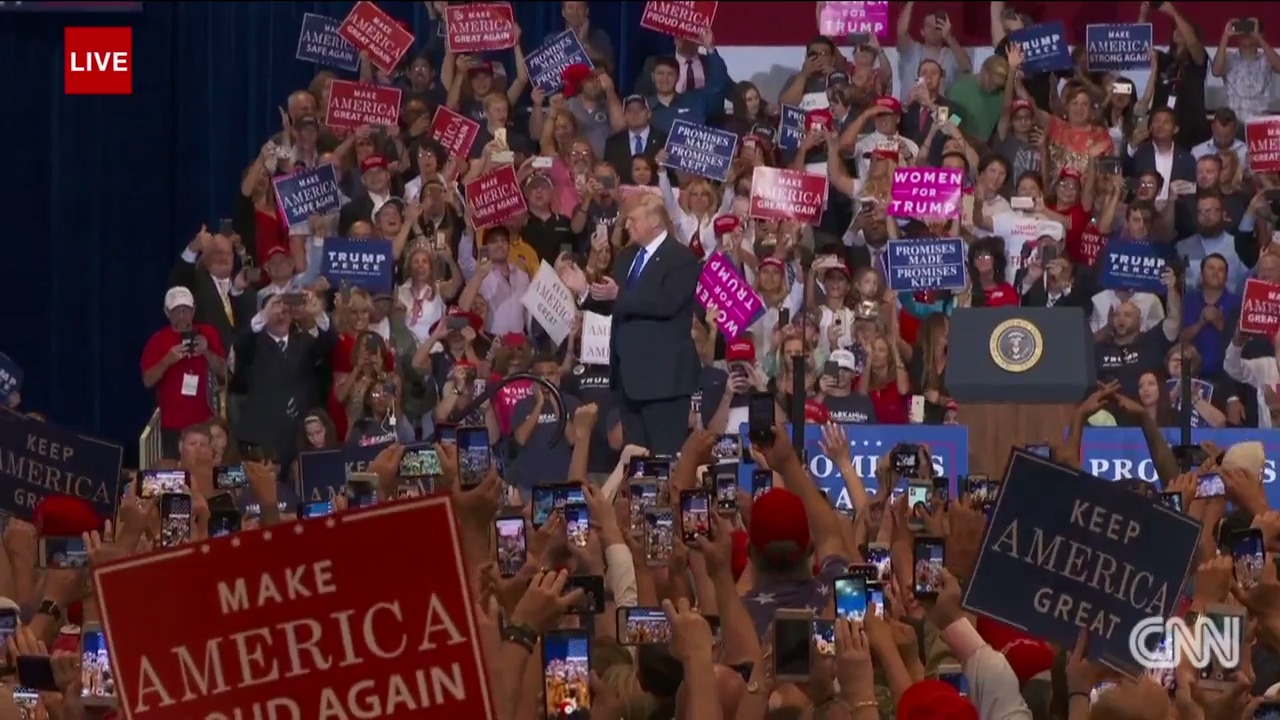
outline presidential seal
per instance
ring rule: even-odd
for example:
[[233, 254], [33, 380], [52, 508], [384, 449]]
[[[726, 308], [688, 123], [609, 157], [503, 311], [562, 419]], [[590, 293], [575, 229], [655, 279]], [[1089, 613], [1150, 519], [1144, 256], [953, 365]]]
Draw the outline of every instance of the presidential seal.
[[1030, 370], [1039, 362], [1043, 352], [1043, 338], [1036, 325], [1021, 319], [1012, 319], [1001, 323], [992, 331], [989, 343], [990, 354], [994, 363], [1006, 371], [1018, 373]]

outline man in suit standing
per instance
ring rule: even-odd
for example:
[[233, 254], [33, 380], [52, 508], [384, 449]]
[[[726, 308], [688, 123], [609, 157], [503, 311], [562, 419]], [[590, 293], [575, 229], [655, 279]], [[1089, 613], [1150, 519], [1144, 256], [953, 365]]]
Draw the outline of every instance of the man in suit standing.
[[256, 312], [256, 293], [245, 281], [244, 271], [233, 277], [234, 255], [232, 239], [220, 234], [214, 235], [203, 228], [185, 249], [170, 273], [170, 286], [182, 286], [190, 290], [195, 300], [194, 323], [213, 326], [224, 348], [233, 347], [237, 318], [246, 321]]
[[697, 303], [694, 296], [701, 265], [689, 249], [667, 234], [665, 212], [659, 198], [642, 194], [629, 208], [624, 219], [632, 242], [617, 255], [612, 276], [588, 287], [579, 273], [574, 273], [568, 285], [582, 297], [589, 294], [585, 309], [608, 312], [611, 303], [610, 385], [616, 396], [625, 442], [645, 447], [653, 454], [675, 454], [687, 438], [692, 394], [698, 391], [701, 365], [692, 337], [692, 326]]
[[[1196, 162], [1190, 151], [1176, 145], [1179, 129], [1174, 111], [1166, 106], [1154, 110], [1148, 118], [1146, 128], [1139, 127], [1132, 140], [1124, 148], [1124, 174], [1128, 177], [1136, 177], [1148, 172], [1157, 172], [1164, 180], [1156, 199], [1162, 200], [1188, 192], [1193, 192], [1196, 179]], [[1181, 184], [1191, 185], [1184, 189]], [[1174, 183], [1182, 183], [1175, 188]]]
[[631, 95], [624, 100], [624, 109], [625, 129], [612, 135], [605, 142], [604, 159], [613, 166], [623, 184], [633, 184], [631, 159], [635, 156], [642, 155], [652, 159], [666, 144], [666, 136], [650, 126], [651, 115], [647, 100], [641, 95]]

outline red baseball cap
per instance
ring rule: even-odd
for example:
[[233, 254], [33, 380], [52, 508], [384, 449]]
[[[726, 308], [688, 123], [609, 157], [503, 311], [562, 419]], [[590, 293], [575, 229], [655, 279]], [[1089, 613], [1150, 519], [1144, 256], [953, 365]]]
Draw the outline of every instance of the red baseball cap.
[[751, 341], [741, 340], [732, 343], [727, 346], [725, 354], [726, 361], [732, 363], [736, 362], [747, 363], [754, 363], [756, 358], [755, 347]]
[[896, 705], [896, 720], [979, 720], [980, 716], [975, 706], [948, 683], [934, 679], [925, 679], [912, 684], [900, 697]]
[[373, 154], [362, 160], [360, 165], [361, 173], [367, 172], [374, 169], [388, 169], [388, 163], [386, 158], [381, 155]]
[[881, 107], [889, 108], [892, 112], [900, 115], [902, 112], [902, 107], [900, 101], [894, 97], [890, 96], [881, 96], [875, 100], [875, 105]]
[[776, 564], [791, 564], [800, 562], [811, 550], [811, 540], [808, 519], [803, 503], [797, 495], [783, 488], [773, 488], [763, 493], [752, 503], [751, 522], [748, 531], [751, 547], [763, 557]]

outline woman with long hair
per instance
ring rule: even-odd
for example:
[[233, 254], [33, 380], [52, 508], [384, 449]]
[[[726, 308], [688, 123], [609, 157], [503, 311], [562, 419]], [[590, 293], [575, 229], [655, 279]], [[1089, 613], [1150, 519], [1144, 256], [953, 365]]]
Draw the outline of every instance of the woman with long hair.
[[944, 381], [948, 362], [949, 330], [949, 317], [940, 313], [925, 317], [917, 334], [916, 342], [908, 370], [914, 393], [922, 395], [925, 400], [925, 424], [939, 424], [943, 422], [949, 397]]
[[749, 134], [755, 125], [775, 125], [774, 118], [770, 116], [771, 109], [768, 102], [764, 100], [757, 86], [749, 81], [738, 81], [732, 90], [729, 97], [732, 107], [731, 115], [726, 119], [725, 129], [735, 133], [741, 137]]
[[[662, 194], [664, 206], [676, 230], [675, 239], [688, 247], [700, 259], [716, 251], [718, 244], [714, 228], [714, 218], [721, 213], [722, 197], [719, 190], [703, 177], [692, 177], [681, 190], [677, 199], [667, 173], [658, 173], [658, 184]], [[662, 165], [666, 159], [665, 151], [659, 151], [656, 157], [658, 164]]]
[[[352, 397], [362, 398], [363, 390], [375, 375], [395, 372], [394, 356], [377, 334], [370, 331], [371, 297], [363, 289], [355, 288], [344, 293], [340, 291], [336, 297], [335, 325], [339, 336], [330, 357], [330, 363], [333, 370], [332, 389], [327, 404], [329, 413], [336, 427], [339, 440], [345, 439], [349, 423], [345, 408]], [[358, 384], [361, 388], [357, 393], [352, 391]]]
[[[1170, 427], [1176, 425], [1176, 417], [1168, 394], [1165, 390], [1165, 382], [1157, 370], [1149, 370], [1139, 375], [1138, 384], [1137, 401], [1141, 406], [1145, 415], [1156, 421], [1160, 427]], [[1141, 424], [1142, 418], [1133, 418], [1128, 420], [1136, 424]]]
[[867, 353], [866, 370], [857, 380], [857, 392], [869, 396], [876, 411], [876, 419], [879, 424], [907, 424], [909, 417], [907, 404], [911, 395], [911, 385], [906, 366], [903, 362], [898, 349], [896, 340], [879, 333], [871, 343]]
[[390, 442], [411, 443], [416, 439], [415, 429], [399, 407], [399, 385], [394, 375], [380, 375], [365, 386], [359, 404], [351, 407], [350, 414], [354, 419], [347, 434], [347, 444], [357, 446], [379, 445]]
[[956, 298], [956, 307], [989, 307], [1016, 306], [1020, 304], [1021, 299], [1015, 288], [1006, 279], [1008, 261], [1003, 242], [1000, 238], [983, 238], [970, 244], [967, 255], [966, 267], [967, 275], [967, 286]]
[[336, 448], [340, 443], [339, 437], [333, 422], [328, 413], [320, 408], [312, 408], [303, 418], [298, 427], [296, 447], [301, 451]]

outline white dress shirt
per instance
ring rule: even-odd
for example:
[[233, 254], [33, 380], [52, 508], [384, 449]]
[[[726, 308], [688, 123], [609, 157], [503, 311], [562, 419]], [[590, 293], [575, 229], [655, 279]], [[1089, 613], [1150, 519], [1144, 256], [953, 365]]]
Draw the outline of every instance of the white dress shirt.
[[[687, 57], [676, 54], [675, 59], [679, 66], [677, 83], [675, 88], [677, 93], [683, 93], [692, 89], [703, 88], [707, 84], [700, 55], [696, 54]], [[693, 88], [688, 87], [687, 78], [691, 69], [694, 82]]]
[[526, 318], [527, 313], [523, 305], [522, 300], [530, 284], [530, 278], [523, 270], [510, 263], [506, 263], [508, 274], [504, 276], [499, 267], [495, 267], [485, 278], [480, 287], [480, 293], [486, 300], [490, 309], [490, 316], [487, 320], [487, 330], [494, 335], [510, 333], [525, 334]]
[[628, 131], [628, 153], [634, 156], [636, 154], [635, 150], [637, 143], [637, 139], [642, 150], [646, 147], [650, 132], [650, 129], [647, 127], [640, 132]]

